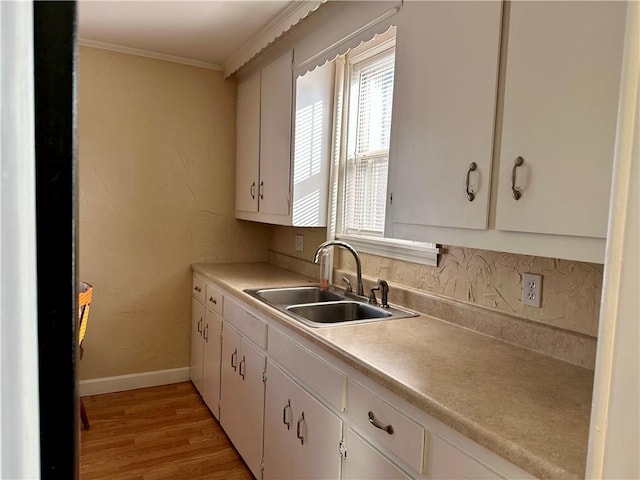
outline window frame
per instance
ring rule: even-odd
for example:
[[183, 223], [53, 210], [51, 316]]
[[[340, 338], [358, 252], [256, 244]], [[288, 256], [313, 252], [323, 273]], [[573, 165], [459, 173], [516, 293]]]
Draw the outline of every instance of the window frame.
[[[391, 238], [385, 236], [389, 225], [386, 218], [384, 230], [380, 236], [345, 233], [342, 230], [345, 208], [347, 137], [348, 132], [351, 78], [350, 64], [364, 62], [393, 49], [395, 58], [395, 27], [392, 26], [387, 32], [375, 36], [372, 40], [350, 50], [346, 54], [336, 58], [336, 79], [334, 97], [334, 105], [333, 154], [330, 187], [330, 197], [327, 239], [338, 239], [348, 242], [359, 252], [382, 256], [393, 259], [437, 267], [440, 249], [436, 244]], [[389, 168], [391, 164], [392, 142], [390, 139], [389, 152]], [[389, 205], [388, 200], [389, 190], [387, 186], [387, 201], [385, 217], [387, 217]]]

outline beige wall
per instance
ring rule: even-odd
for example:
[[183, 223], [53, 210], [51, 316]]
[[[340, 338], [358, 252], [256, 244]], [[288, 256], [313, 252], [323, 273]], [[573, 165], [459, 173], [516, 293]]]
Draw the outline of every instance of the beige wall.
[[[269, 244], [269, 249], [273, 251], [301, 259], [311, 261], [318, 245], [327, 240], [327, 232], [326, 228], [305, 228], [277, 226], [272, 226], [270, 231]], [[304, 243], [304, 250], [301, 252], [295, 250], [295, 234], [303, 235]]]
[[87, 379], [189, 366], [190, 301], [191, 262], [261, 261], [265, 259], [268, 240], [268, 227], [234, 220], [235, 82], [223, 80], [221, 72], [81, 46], [79, 56], [78, 101], [80, 244], [80, 279], [94, 284], [95, 289], [81, 366], [81, 379]]
[[[375, 278], [383, 278], [391, 282], [455, 299], [467, 301], [531, 320], [592, 336], [597, 336], [603, 273], [604, 265], [447, 246], [437, 268], [365, 254], [361, 254], [363, 275]], [[543, 302], [541, 308], [525, 307], [521, 302], [522, 274], [526, 272], [543, 274]], [[311, 259], [315, 246], [303, 256], [293, 251], [294, 236], [300, 229], [279, 227], [271, 232], [270, 250], [307, 260]], [[338, 253], [336, 267], [355, 271], [355, 265], [351, 254]], [[319, 236], [313, 240], [319, 244], [325, 237]], [[307, 248], [307, 238], [305, 234], [305, 251]], [[389, 300], [393, 302], [393, 291]], [[325, 229], [318, 229], [325, 235]]]

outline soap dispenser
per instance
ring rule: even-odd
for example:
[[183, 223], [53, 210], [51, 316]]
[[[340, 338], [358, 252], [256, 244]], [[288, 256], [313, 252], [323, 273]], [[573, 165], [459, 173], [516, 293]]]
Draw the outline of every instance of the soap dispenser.
[[320, 288], [323, 290], [328, 290], [329, 288], [330, 269], [331, 265], [330, 258], [330, 254], [327, 249], [323, 249], [320, 255]]

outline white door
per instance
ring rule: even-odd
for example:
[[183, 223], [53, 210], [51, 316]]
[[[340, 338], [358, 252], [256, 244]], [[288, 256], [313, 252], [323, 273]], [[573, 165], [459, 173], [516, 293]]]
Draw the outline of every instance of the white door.
[[263, 480], [275, 480], [293, 478], [295, 444], [296, 440], [296, 424], [294, 419], [292, 402], [295, 403], [294, 389], [290, 378], [272, 363], [267, 361], [267, 379], [265, 397], [264, 442], [264, 469]]
[[[496, 228], [502, 230], [546, 233], [605, 238], [607, 224], [625, 24], [626, 2], [511, 2], [510, 7], [504, 100], [504, 113], [500, 154], [500, 168], [496, 212]], [[518, 201], [513, 197], [512, 177], [516, 177], [514, 187], [522, 193]], [[520, 156], [525, 162], [514, 171], [515, 163]]]
[[346, 456], [343, 462], [343, 471], [342, 480], [405, 480], [410, 478], [386, 457], [383, 455], [358, 434], [349, 428], [346, 433], [345, 437], [346, 443]]
[[204, 325], [204, 321], [205, 309], [204, 305], [192, 298], [191, 344], [190, 363], [190, 377], [192, 382], [200, 394], [203, 395], [203, 340], [202, 333]]
[[290, 172], [291, 168], [292, 94], [293, 82], [292, 64], [293, 52], [290, 51], [262, 69], [261, 77], [260, 142], [260, 171], [259, 198], [259, 209], [261, 213], [284, 215], [289, 215]]
[[258, 212], [260, 137], [260, 71], [237, 85], [236, 125], [236, 210], [246, 212]]
[[[487, 225], [491, 173], [501, 22], [501, 2], [413, 2], [405, 5], [397, 32], [392, 131], [391, 136], [388, 193], [394, 197], [388, 205], [387, 230], [392, 235], [392, 223], [484, 229]], [[468, 190], [474, 197], [468, 196], [466, 182], [468, 176]], [[469, 172], [472, 162], [476, 167]]]
[[220, 383], [221, 369], [221, 346], [222, 320], [216, 315], [208, 310], [205, 310], [203, 336], [204, 343], [203, 364], [203, 399], [216, 418], [219, 419]]
[[293, 406], [293, 413], [295, 422], [296, 446], [294, 465], [294, 478], [303, 479], [315, 479], [319, 480], [340, 478], [341, 462], [339, 447], [342, 436], [342, 420], [303, 389], [296, 385], [297, 389]]

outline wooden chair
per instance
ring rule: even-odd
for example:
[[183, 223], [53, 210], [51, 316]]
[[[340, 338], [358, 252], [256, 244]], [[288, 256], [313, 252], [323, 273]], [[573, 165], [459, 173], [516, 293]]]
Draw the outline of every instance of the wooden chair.
[[[83, 356], [83, 341], [85, 336], [93, 290], [93, 286], [84, 282], [80, 283], [78, 302], [79, 320], [78, 335], [80, 354], [80, 360]], [[89, 429], [90, 425], [84, 404], [82, 398], [80, 398], [81, 418], [82, 424], [85, 429]]]

